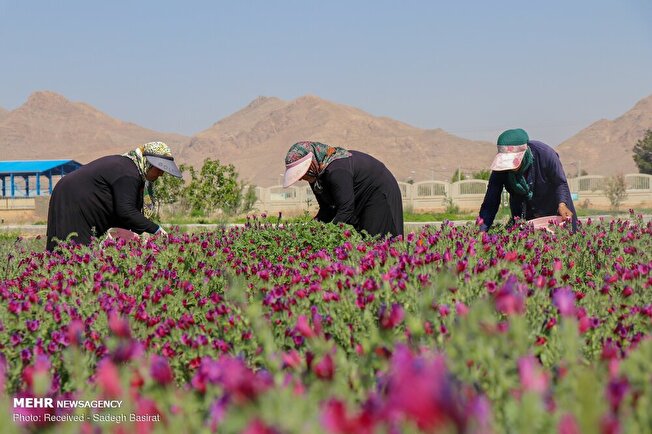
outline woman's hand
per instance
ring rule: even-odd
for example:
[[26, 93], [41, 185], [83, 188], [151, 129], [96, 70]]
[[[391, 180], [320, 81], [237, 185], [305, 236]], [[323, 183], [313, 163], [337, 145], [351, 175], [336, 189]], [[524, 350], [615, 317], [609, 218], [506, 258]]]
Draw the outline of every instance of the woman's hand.
[[558, 212], [561, 217], [565, 220], [571, 220], [574, 214], [570, 211], [565, 203], [561, 202], [558, 207]]

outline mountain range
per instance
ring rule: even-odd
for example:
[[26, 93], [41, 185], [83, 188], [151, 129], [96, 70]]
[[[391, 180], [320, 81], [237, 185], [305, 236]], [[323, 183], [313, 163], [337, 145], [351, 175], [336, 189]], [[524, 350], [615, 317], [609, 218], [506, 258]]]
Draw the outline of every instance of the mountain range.
[[[14, 110], [0, 109], [0, 160], [69, 158], [85, 163], [104, 155], [123, 153], [147, 141], [164, 141], [170, 145], [178, 162], [200, 166], [205, 158], [219, 159], [223, 164], [233, 164], [244, 181], [261, 186], [279, 185], [284, 168], [283, 159], [289, 147], [297, 141], [310, 140], [367, 152], [385, 163], [400, 181], [433, 179], [448, 180], [457, 168], [470, 172], [486, 169], [495, 153], [494, 143], [464, 139], [440, 129], [422, 129], [385, 117], [374, 116], [359, 109], [309, 95], [286, 101], [273, 97], [259, 97], [243, 108], [191, 137], [173, 133], [158, 132], [114, 118], [82, 102], [73, 102], [53, 92], [41, 91], [32, 94], [24, 104]], [[557, 149], [565, 166], [571, 177], [579, 167], [591, 174], [631, 173], [637, 171], [631, 157], [634, 144], [652, 124], [652, 95], [640, 101], [629, 111], [613, 121], [599, 120], [559, 145]]]
[[[628, 111], [614, 120], [600, 119], [560, 144], [556, 149], [565, 167], [566, 172], [570, 177], [576, 173], [585, 171], [591, 174], [612, 175], [617, 174], [638, 173], [638, 169], [633, 160], [633, 149], [637, 142], [645, 136], [645, 131], [652, 128], [652, 95], [640, 100]], [[569, 166], [572, 162], [576, 164], [575, 171]]]

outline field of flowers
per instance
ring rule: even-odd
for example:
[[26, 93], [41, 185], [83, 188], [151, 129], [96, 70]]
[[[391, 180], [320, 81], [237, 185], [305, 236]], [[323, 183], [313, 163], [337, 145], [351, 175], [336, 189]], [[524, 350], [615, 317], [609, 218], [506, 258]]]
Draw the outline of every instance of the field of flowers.
[[[428, 227], [399, 241], [364, 240], [350, 228], [304, 222], [281, 226], [252, 216], [244, 227], [194, 234], [173, 230], [167, 237], [141, 241], [105, 240], [90, 247], [68, 246], [59, 254], [45, 254], [29, 239], [0, 242], [0, 297], [0, 422], [3, 432], [69, 432], [370, 433], [374, 432], [515, 433], [652, 433], [652, 224], [633, 214], [627, 219], [585, 221], [575, 235], [563, 227], [553, 233], [520, 226], [478, 234], [477, 225]], [[54, 402], [120, 402], [120, 408], [16, 407], [16, 398], [52, 398]]]

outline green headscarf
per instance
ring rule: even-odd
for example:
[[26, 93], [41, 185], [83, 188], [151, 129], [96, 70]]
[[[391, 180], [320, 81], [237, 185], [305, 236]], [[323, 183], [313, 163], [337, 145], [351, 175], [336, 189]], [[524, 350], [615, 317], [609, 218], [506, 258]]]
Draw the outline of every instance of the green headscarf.
[[533, 196], [533, 192], [524, 176], [526, 172], [532, 165], [534, 161], [534, 157], [530, 148], [529, 147], [523, 156], [523, 159], [517, 171], [512, 171], [508, 172], [507, 179], [508, 187], [509, 185], [511, 191], [520, 196], [525, 196], [529, 201]]
[[[508, 156], [512, 153], [521, 152], [523, 147], [527, 148], [522, 158], [520, 165], [517, 170], [510, 170], [507, 175], [507, 186], [509, 191], [524, 197], [529, 200], [533, 197], [533, 193], [524, 176], [528, 169], [532, 166], [534, 159], [532, 152], [528, 144], [529, 137], [526, 131], [520, 128], [504, 131], [498, 138], [497, 142], [498, 152], [497, 160], [500, 156]], [[518, 160], [514, 159], [514, 163]]]

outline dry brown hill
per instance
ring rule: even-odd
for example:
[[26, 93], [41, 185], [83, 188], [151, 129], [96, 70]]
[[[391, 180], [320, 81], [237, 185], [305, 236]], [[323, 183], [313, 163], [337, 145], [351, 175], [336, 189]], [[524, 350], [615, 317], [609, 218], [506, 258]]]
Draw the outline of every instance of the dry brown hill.
[[85, 163], [101, 156], [126, 152], [139, 144], [157, 140], [165, 141], [174, 149], [188, 142], [189, 138], [175, 133], [161, 133], [113, 118], [84, 103], [72, 102], [54, 92], [34, 92], [25, 104], [12, 111], [0, 116], [0, 159], [50, 159], [69, 158]]
[[[399, 180], [448, 179], [459, 166], [466, 172], [487, 168], [495, 152], [493, 143], [468, 140], [450, 134], [440, 129], [424, 130], [384, 117], [377, 117], [355, 108], [335, 103], [313, 96], [304, 96], [291, 101], [270, 97], [259, 97], [241, 110], [223, 119], [191, 138], [172, 133], [161, 133], [113, 118], [84, 103], [72, 102], [53, 92], [36, 92], [20, 107], [12, 111], [0, 109], [0, 159], [71, 158], [84, 163], [103, 155], [125, 152], [138, 144], [161, 139], [173, 146], [178, 161], [192, 164], [199, 168], [205, 158], [218, 158], [224, 163], [233, 163], [245, 181], [262, 186], [278, 185], [283, 171], [283, 158], [288, 148], [299, 140], [313, 140], [370, 153], [385, 163]], [[634, 145], [652, 125], [652, 95], [640, 101], [628, 112], [613, 121], [599, 120], [557, 147], [569, 175], [578, 169], [570, 164], [578, 161], [582, 169], [594, 174], [608, 174], [637, 172], [631, 156]]]
[[646, 129], [652, 129], [652, 94], [636, 103], [634, 107], [621, 116], [613, 120], [599, 120], [562, 143], [556, 148], [562, 160], [569, 175], [576, 173], [576, 169], [568, 167], [569, 163], [577, 162], [582, 170], [590, 174], [609, 175], [633, 173], [638, 173], [638, 169], [633, 160], [633, 148], [638, 140], [644, 137]]
[[234, 163], [243, 180], [261, 186], [279, 185], [284, 168], [283, 159], [289, 147], [297, 141], [310, 140], [367, 152], [384, 162], [399, 180], [405, 181], [412, 177], [416, 180], [437, 179], [449, 179], [458, 166], [467, 171], [486, 169], [495, 153], [495, 147], [491, 143], [466, 140], [447, 133], [441, 129], [424, 130], [384, 117], [376, 117], [356, 108], [331, 102], [314, 96], [304, 96], [291, 101], [285, 101], [271, 97], [259, 97], [244, 108], [194, 136], [187, 147], [180, 154], [182, 160], [199, 167], [205, 158], [216, 158], [225, 163]]

